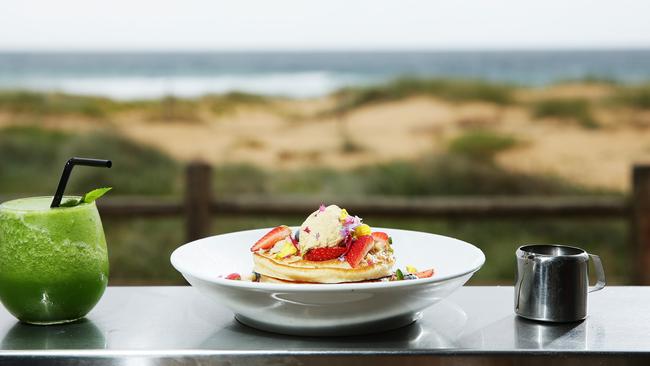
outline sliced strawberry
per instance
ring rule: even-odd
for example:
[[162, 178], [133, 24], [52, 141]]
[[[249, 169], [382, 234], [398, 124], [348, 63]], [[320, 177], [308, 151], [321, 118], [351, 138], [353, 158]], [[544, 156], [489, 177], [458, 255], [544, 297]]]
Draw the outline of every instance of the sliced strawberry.
[[261, 249], [268, 249], [272, 247], [279, 241], [291, 235], [291, 229], [284, 225], [282, 225], [273, 229], [256, 242], [250, 249], [253, 253]]
[[231, 273], [225, 277], [225, 279], [234, 280], [241, 280], [241, 278], [240, 274], [236, 273]]
[[347, 247], [325, 247], [321, 248], [315, 248], [311, 249], [305, 254], [304, 259], [311, 261], [324, 261], [333, 259], [337, 258], [343, 254], [347, 251]]
[[421, 271], [414, 274], [419, 278], [425, 278], [432, 277], [434, 273], [434, 269], [427, 269], [429, 270]]
[[388, 241], [389, 239], [389, 237], [387, 233], [383, 232], [373, 232], [372, 235], [373, 239], [377, 240]]
[[346, 257], [347, 262], [349, 263], [351, 267], [356, 268], [372, 247], [374, 244], [374, 238], [370, 235], [358, 237], [358, 238], [352, 242]]
[[382, 242], [385, 244], [390, 244], [391, 242], [390, 237], [384, 232], [373, 232], [371, 235], [375, 241]]

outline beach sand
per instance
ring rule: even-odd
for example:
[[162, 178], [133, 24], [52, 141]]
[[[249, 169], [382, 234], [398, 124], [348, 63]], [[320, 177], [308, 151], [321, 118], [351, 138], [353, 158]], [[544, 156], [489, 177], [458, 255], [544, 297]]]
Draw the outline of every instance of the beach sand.
[[[426, 154], [445, 153], [453, 139], [469, 131], [479, 129], [514, 137], [518, 143], [513, 147], [499, 153], [495, 158], [498, 164], [517, 172], [554, 175], [588, 187], [625, 191], [629, 189], [631, 164], [650, 161], [650, 113], [623, 109], [594, 109], [593, 114], [602, 127], [590, 129], [564, 119], [552, 118], [534, 118], [526, 104], [544, 98], [601, 98], [608, 93], [607, 87], [585, 84], [568, 84], [539, 89], [524, 89], [518, 93], [519, 104], [505, 106], [481, 102], [454, 103], [431, 97], [422, 96], [368, 105], [339, 116], [324, 113], [335, 106], [332, 98], [302, 100], [276, 99], [260, 105], [242, 105], [227, 113], [217, 114], [200, 112], [200, 121], [151, 120], [136, 110], [112, 115], [110, 120], [92, 121], [82, 118], [43, 118], [42, 126], [74, 130], [109, 129], [137, 141], [157, 148], [182, 161], [201, 159], [214, 164], [235, 163], [249, 163], [268, 169], [299, 169], [303, 167], [322, 166], [347, 169], [363, 165], [402, 159], [413, 159]], [[0, 115], [0, 126], [10, 124], [11, 116]]]

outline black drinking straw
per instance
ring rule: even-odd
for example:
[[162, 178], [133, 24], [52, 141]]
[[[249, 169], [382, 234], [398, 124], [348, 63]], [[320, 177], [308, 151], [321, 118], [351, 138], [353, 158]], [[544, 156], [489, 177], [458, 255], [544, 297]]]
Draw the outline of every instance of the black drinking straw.
[[50, 207], [53, 208], [60, 206], [63, 195], [65, 189], [70, 176], [72, 170], [75, 165], [89, 166], [111, 168], [112, 164], [110, 160], [99, 159], [83, 158], [73, 157], [67, 161], [65, 165], [53, 199]]

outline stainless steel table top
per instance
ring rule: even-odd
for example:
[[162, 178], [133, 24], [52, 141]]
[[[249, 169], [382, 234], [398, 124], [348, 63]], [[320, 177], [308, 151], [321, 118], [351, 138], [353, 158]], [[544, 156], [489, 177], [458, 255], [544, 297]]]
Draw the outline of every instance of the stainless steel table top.
[[172, 364], [190, 362], [202, 364], [249, 364], [272, 363], [295, 364], [355, 364], [370, 360], [374, 364], [391, 364], [408, 360], [408, 364], [453, 363], [491, 363], [511, 360], [548, 362], [548, 358], [554, 358], [557, 365], [578, 362], [586, 358], [624, 364], [647, 364], [650, 359], [650, 287], [611, 287], [589, 295], [589, 317], [583, 322], [557, 325], [538, 323], [516, 317], [513, 312], [513, 287], [463, 287], [447, 299], [426, 310], [422, 319], [411, 325], [394, 331], [364, 336], [323, 338], [286, 336], [259, 331], [239, 324], [229, 310], [207, 298], [191, 287], [109, 287], [101, 301], [83, 322], [58, 326], [36, 326], [19, 323], [4, 309], [0, 309], [0, 363], [95, 364]]

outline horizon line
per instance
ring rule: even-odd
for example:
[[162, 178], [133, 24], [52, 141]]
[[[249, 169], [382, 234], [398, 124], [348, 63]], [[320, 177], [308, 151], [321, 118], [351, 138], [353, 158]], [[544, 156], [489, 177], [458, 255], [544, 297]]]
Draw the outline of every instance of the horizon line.
[[364, 49], [343, 47], [339, 48], [321, 48], [307, 49], [285, 48], [272, 49], [264, 48], [244, 48], [240, 49], [224, 48], [207, 48], [185, 49], [181, 48], [173, 49], [154, 48], [148, 49], [123, 48], [105, 49], [79, 48], [56, 49], [42, 48], [0, 48], [0, 53], [125, 53], [361, 53], [470, 53], [475, 52], [488, 53], [511, 52], [585, 52], [640, 51], [650, 51], [650, 45], [646, 46], [614, 47], [570, 47], [518, 48], [427, 48], [372, 48]]

